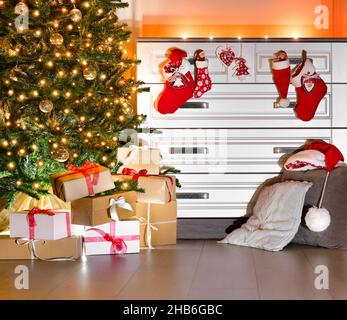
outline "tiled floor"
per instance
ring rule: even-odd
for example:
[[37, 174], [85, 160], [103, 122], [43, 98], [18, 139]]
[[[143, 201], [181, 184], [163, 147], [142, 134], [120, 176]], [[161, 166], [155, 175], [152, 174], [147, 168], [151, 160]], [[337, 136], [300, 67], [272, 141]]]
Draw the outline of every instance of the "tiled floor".
[[[89, 257], [87, 262], [0, 261], [0, 299], [219, 299], [347, 299], [347, 252], [341, 251], [291, 245], [281, 252], [274, 253], [248, 248], [218, 244], [214, 241], [197, 241], [179, 241], [177, 246], [162, 247], [152, 251], [144, 250], [139, 255], [115, 256], [99, 256]], [[17, 290], [14, 286], [15, 273], [14, 268], [19, 264], [27, 265], [29, 269], [29, 290]], [[316, 290], [314, 284], [317, 275], [314, 271], [317, 265], [326, 265], [329, 270], [329, 290]]]

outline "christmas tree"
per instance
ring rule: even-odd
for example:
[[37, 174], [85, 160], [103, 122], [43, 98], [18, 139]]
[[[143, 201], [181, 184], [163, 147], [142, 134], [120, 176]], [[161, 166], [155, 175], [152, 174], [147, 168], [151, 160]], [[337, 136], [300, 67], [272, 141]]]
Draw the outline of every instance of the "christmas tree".
[[126, 45], [130, 36], [127, 26], [118, 21], [116, 10], [128, 6], [121, 0], [27, 0], [20, 2], [13, 0], [0, 0], [0, 197], [9, 205], [19, 191], [36, 198], [48, 194], [50, 187], [50, 174], [65, 171], [68, 162], [78, 166], [88, 160], [104, 165], [115, 171], [117, 167], [116, 156], [122, 130], [129, 128], [136, 129], [143, 120], [143, 116], [134, 114], [132, 106], [132, 95], [145, 89], [141, 88], [142, 83], [131, 77], [131, 72], [138, 62], [127, 57]]

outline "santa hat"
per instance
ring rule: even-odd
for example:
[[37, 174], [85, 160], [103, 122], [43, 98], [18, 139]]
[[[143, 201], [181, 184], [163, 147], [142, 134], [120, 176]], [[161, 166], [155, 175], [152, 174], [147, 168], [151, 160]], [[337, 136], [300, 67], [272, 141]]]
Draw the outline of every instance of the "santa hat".
[[331, 172], [340, 161], [344, 161], [344, 158], [342, 154], [338, 148], [332, 144], [330, 144], [322, 140], [314, 140], [304, 148], [307, 150], [316, 150], [322, 152], [325, 156], [326, 171]]
[[171, 62], [176, 63], [182, 60], [182, 59], [187, 57], [187, 52], [178, 48], [171, 48], [173, 49], [169, 49], [166, 55]]
[[308, 228], [312, 231], [317, 232], [321, 232], [325, 230], [329, 227], [331, 220], [330, 214], [328, 210], [322, 207], [324, 197], [330, 172], [334, 169], [338, 162], [343, 161], [344, 159], [343, 155], [337, 147], [322, 140], [315, 140], [307, 145], [305, 150], [316, 150], [322, 152], [325, 156], [325, 165], [327, 172], [324, 183], [318, 207], [311, 207], [305, 217], [305, 222]]

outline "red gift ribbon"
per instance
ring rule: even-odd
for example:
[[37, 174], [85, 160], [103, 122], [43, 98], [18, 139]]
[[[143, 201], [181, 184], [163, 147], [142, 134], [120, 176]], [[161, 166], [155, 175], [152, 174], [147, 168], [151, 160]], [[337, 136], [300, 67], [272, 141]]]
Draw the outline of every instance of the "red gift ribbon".
[[92, 228], [85, 230], [88, 231], [94, 231], [100, 234], [102, 236], [100, 237], [85, 237], [84, 241], [87, 243], [96, 242], [111, 242], [110, 254], [113, 255], [117, 254], [117, 252], [120, 252], [122, 256], [123, 254], [124, 256], [127, 251], [127, 246], [125, 242], [126, 241], [130, 241], [139, 240], [139, 235], [127, 236], [115, 236], [116, 228], [116, 221], [110, 222], [110, 233], [106, 233], [106, 232], [97, 228]]
[[[148, 171], [145, 169], [143, 169], [138, 172], [136, 170], [128, 168], [124, 168], [122, 171], [122, 174], [125, 175], [130, 175], [132, 176], [132, 180], [137, 181], [138, 181], [139, 177], [144, 176], [157, 176], [155, 175], [148, 175]], [[170, 191], [173, 186], [174, 188], [175, 182], [173, 178], [174, 177], [168, 176], [158, 176], [166, 178], [170, 180], [171, 187], [166, 184], [169, 196], [169, 201], [167, 202], [171, 202], [173, 197]]]
[[128, 168], [123, 168], [122, 173], [124, 175], [130, 175], [132, 176], [132, 180], [137, 181], [138, 181], [139, 177], [144, 176], [148, 176], [148, 171], [145, 169], [143, 169], [138, 172], [136, 170]]
[[[88, 194], [89, 196], [93, 196], [95, 195], [93, 186], [98, 184], [99, 178], [99, 170], [94, 170], [96, 169], [100, 169], [98, 165], [90, 161], [86, 161], [81, 167], [77, 167], [71, 164], [67, 164], [67, 168], [74, 173], [80, 173], [84, 175], [88, 190]], [[93, 174], [93, 179], [91, 179], [91, 174]]]
[[[29, 239], [31, 240], [35, 239], [35, 230], [36, 224], [35, 215], [38, 214], [43, 214], [51, 216], [52, 216], [58, 213], [53, 210], [49, 209], [41, 209], [37, 207], [33, 207], [31, 210], [27, 210], [28, 212], [27, 217], [29, 228]], [[71, 225], [69, 212], [65, 212], [66, 218], [67, 232], [67, 236], [70, 237], [71, 235]]]

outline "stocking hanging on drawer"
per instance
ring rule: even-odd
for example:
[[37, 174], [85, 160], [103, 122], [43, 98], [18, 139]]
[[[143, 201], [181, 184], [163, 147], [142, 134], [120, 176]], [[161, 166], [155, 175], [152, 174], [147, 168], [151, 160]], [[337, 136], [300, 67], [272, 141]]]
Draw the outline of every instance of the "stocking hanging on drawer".
[[210, 90], [211, 90], [212, 86], [212, 82], [208, 71], [208, 59], [206, 59], [205, 54], [206, 53], [202, 50], [200, 49], [195, 52], [195, 56], [196, 62], [195, 60], [196, 70], [196, 86], [193, 94], [194, 98], [199, 98], [204, 94]]
[[187, 53], [179, 48], [174, 48], [167, 51], [168, 62], [164, 64], [162, 71], [165, 81], [165, 86], [156, 103], [157, 111], [163, 114], [171, 114], [175, 112], [188, 100], [193, 97], [193, 93], [196, 85], [190, 71], [190, 62], [186, 59]]
[[297, 104], [295, 108], [295, 111], [299, 119], [305, 121], [309, 121], [313, 118], [315, 114], [319, 104], [326, 94], [327, 92], [327, 87], [325, 83], [316, 72], [316, 70], [311, 60], [306, 58], [306, 53], [304, 50], [303, 55], [303, 62], [295, 68], [292, 75], [291, 82], [296, 89], [297, 97]]
[[285, 108], [289, 107], [290, 103], [289, 99], [287, 97], [290, 83], [291, 75], [290, 63], [286, 52], [282, 50], [276, 53], [276, 58], [272, 60], [272, 67], [273, 79], [276, 86], [278, 90], [280, 96], [277, 102], [275, 102], [275, 107], [278, 108], [278, 107]]

